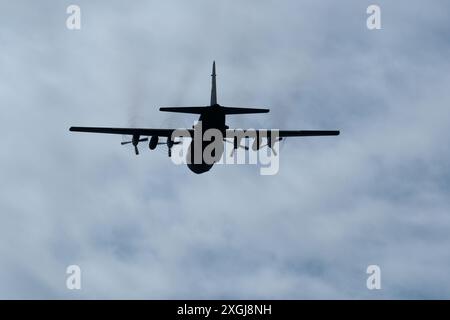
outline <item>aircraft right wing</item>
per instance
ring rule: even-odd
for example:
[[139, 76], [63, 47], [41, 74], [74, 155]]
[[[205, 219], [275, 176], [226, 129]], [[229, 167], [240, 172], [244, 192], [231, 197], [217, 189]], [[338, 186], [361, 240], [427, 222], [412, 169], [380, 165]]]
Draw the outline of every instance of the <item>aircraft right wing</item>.
[[293, 137], [312, 136], [335, 136], [340, 134], [340, 131], [336, 130], [279, 130], [279, 136], [282, 137]]
[[[316, 136], [335, 136], [340, 134], [340, 131], [336, 130], [278, 130], [278, 137], [293, 137]], [[251, 129], [247, 130], [235, 129], [229, 129], [225, 132], [227, 137], [232, 137], [236, 135], [244, 136], [249, 133], [255, 132], [259, 134], [260, 131], [265, 131], [269, 134], [273, 131], [277, 131], [273, 129], [254, 129], [256, 130]]]

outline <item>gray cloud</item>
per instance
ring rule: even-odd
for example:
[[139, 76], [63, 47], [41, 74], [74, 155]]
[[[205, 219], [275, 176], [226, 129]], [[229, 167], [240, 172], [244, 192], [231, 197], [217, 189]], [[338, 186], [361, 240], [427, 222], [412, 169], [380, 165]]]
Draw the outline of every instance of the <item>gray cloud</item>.
[[[2, 169], [0, 245], [0, 298], [448, 298], [450, 285], [449, 268], [449, 147], [446, 139], [450, 126], [449, 57], [447, 1], [376, 1], [382, 8], [383, 30], [370, 31], [365, 28], [366, 10], [371, 1], [184, 1], [160, 2], [136, 1], [127, 5], [121, 1], [96, 2], [79, 0], [82, 11], [82, 30], [73, 33], [65, 28], [65, 8], [73, 2], [19, 1], [0, 4], [2, 14], [0, 33], [0, 99], [3, 137], [0, 155]], [[217, 166], [207, 175], [195, 176], [184, 166], [174, 166], [163, 151], [134, 156], [131, 149], [120, 146], [121, 137], [70, 134], [67, 128], [72, 125], [136, 126], [189, 126], [196, 118], [157, 112], [159, 105], [202, 105], [209, 102], [210, 65], [214, 58], [218, 64], [219, 101], [225, 105], [270, 106], [270, 116], [230, 117], [228, 125], [239, 127], [274, 127], [343, 130], [338, 138], [289, 139], [284, 147], [278, 176], [263, 177], [256, 166]], [[69, 264], [80, 264], [83, 274], [83, 290], [76, 292], [65, 289], [65, 269]], [[378, 264], [382, 270], [382, 290], [376, 292], [365, 289], [367, 265]]]

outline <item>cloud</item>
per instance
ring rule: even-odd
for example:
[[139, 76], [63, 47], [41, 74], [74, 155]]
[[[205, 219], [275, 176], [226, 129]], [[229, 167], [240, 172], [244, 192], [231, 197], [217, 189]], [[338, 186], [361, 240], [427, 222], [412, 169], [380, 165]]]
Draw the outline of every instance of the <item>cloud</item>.
[[[117, 1], [101, 2], [77, 1], [82, 10], [82, 30], [69, 32], [65, 27], [65, 9], [71, 2], [15, 2], [0, 4], [0, 10], [5, 13], [0, 34], [5, 47], [0, 54], [0, 104], [2, 108], [3, 145], [0, 150], [3, 182], [0, 199], [1, 225], [0, 298], [446, 298], [450, 287], [449, 266], [449, 148], [445, 138], [449, 128], [449, 83], [447, 3], [441, 0], [426, 4], [419, 1], [379, 1], [382, 11], [382, 31], [368, 31], [365, 26], [367, 1], [296, 1], [158, 2], [136, 1], [130, 6]], [[157, 113], [159, 105], [201, 105], [209, 102], [209, 73], [213, 58], [218, 62], [218, 102], [234, 106], [270, 106], [270, 116], [230, 117], [228, 125], [238, 127], [271, 127], [293, 129], [340, 129], [343, 135], [333, 138], [288, 139], [281, 154], [280, 173], [275, 176], [260, 176], [257, 166], [216, 166], [206, 175], [193, 175], [186, 167], [173, 165], [163, 150], [151, 153], [142, 146], [142, 155], [136, 158], [130, 148], [120, 146], [121, 137], [68, 133], [69, 125], [129, 126], [190, 126], [195, 117]], [[82, 266], [82, 290], [76, 292], [65, 289], [66, 267], [72, 263]], [[382, 291], [367, 291], [365, 270], [369, 264], [378, 264], [382, 271]]]

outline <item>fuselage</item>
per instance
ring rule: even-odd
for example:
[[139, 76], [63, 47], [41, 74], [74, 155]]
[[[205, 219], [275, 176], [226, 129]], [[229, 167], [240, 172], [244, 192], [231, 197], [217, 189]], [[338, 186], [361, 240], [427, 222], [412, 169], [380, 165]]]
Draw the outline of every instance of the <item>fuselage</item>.
[[[203, 137], [205, 132], [209, 129], [217, 129], [225, 136], [226, 127], [225, 120], [225, 113], [221, 110], [219, 105], [216, 104], [206, 107], [210, 110], [203, 112], [199, 118], [199, 126], [194, 126], [195, 135], [197, 134], [202, 137], [201, 144], [194, 142], [194, 136], [193, 139], [189, 146], [187, 156], [187, 166], [193, 173], [200, 174], [209, 171], [216, 161], [205, 161], [203, 156], [206, 148], [212, 141], [204, 141]], [[223, 153], [223, 148], [218, 149], [214, 149], [214, 158], [220, 159]], [[201, 153], [196, 150], [199, 146], [201, 149]], [[197, 159], [195, 159], [195, 155], [197, 155]]]

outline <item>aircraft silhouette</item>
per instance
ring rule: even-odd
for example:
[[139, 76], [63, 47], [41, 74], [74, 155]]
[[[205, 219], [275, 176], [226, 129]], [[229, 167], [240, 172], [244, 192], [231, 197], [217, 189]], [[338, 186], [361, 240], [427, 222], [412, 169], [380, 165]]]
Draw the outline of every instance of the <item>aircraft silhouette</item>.
[[[181, 113], [196, 114], [200, 115], [199, 119], [200, 127], [194, 125], [192, 129], [183, 129], [193, 137], [197, 131], [201, 131], [201, 138], [208, 129], [214, 129], [219, 130], [223, 137], [223, 141], [227, 141], [226, 138], [233, 138], [233, 151], [240, 147], [247, 149], [249, 148], [245, 146], [241, 146], [237, 136], [241, 135], [244, 138], [250, 138], [244, 135], [246, 131], [239, 129], [230, 129], [226, 124], [226, 115], [268, 113], [270, 109], [231, 107], [222, 106], [217, 103], [216, 76], [216, 71], [215, 62], [213, 62], [212, 73], [212, 81], [210, 105], [206, 106], [180, 107], [160, 107], [160, 111]], [[122, 145], [131, 143], [134, 147], [136, 155], [139, 154], [138, 146], [139, 142], [149, 141], [149, 149], [154, 150], [160, 144], [166, 144], [168, 148], [168, 154], [171, 158], [171, 150], [174, 144], [180, 143], [180, 141], [175, 141], [173, 135], [178, 129], [133, 128], [90, 127], [71, 127], [70, 131], [77, 132], [100, 133], [108, 134], [131, 135], [132, 137], [131, 141], [122, 142]], [[286, 137], [319, 136], [335, 136], [341, 133], [337, 130], [292, 130], [259, 129], [254, 130], [255, 138], [252, 148], [255, 151], [263, 147], [262, 142], [265, 132], [267, 137], [267, 146], [272, 149], [274, 144]], [[205, 161], [202, 158], [200, 162], [193, 161], [195, 151], [194, 146], [194, 139], [190, 144], [187, 156], [187, 164], [190, 170], [197, 174], [201, 174], [210, 170], [214, 163]], [[202, 153], [209, 143], [202, 140], [200, 145]], [[159, 143], [159, 137], [167, 137], [166, 143]], [[272, 141], [272, 134], [276, 131], [277, 138]], [[223, 150], [218, 150], [216, 156], [220, 157]]]

